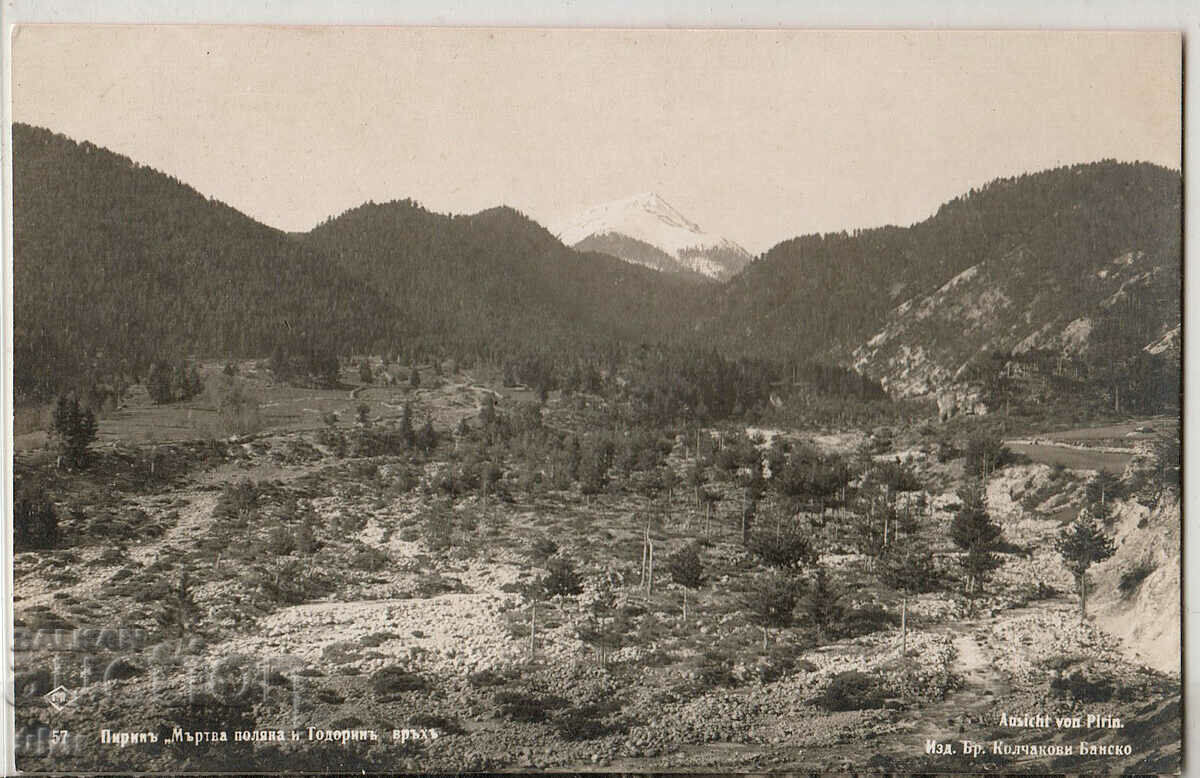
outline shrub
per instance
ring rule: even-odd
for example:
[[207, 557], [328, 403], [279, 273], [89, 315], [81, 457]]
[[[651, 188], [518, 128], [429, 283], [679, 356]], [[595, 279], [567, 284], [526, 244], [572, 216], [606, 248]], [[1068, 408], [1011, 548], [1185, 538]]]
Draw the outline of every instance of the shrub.
[[947, 440], [945, 441], [938, 441], [936, 449], [936, 458], [939, 463], [945, 464], [963, 455], [962, 450], [952, 441]]
[[618, 702], [610, 700], [604, 703], [591, 703], [569, 709], [556, 718], [554, 724], [559, 735], [566, 741], [581, 741], [597, 739], [616, 732], [622, 728], [620, 723], [612, 724], [605, 723], [604, 718], [621, 709]]
[[380, 669], [371, 676], [369, 683], [377, 699], [381, 701], [388, 701], [403, 693], [413, 691], [422, 691], [428, 688], [428, 684], [421, 676], [395, 664]]
[[122, 680], [135, 677], [143, 672], [143, 669], [123, 658], [118, 658], [109, 664], [105, 669], [103, 675], [103, 680], [107, 681], [116, 680]]
[[811, 588], [801, 604], [808, 621], [822, 633], [832, 632], [843, 619], [844, 610], [839, 601], [844, 593], [834, 587], [825, 569], [817, 568]]
[[53, 548], [58, 544], [60, 537], [57, 514], [52, 503], [42, 493], [27, 489], [19, 491], [13, 509], [13, 535], [14, 551], [21, 551]]
[[48, 668], [39, 668], [31, 671], [17, 672], [14, 678], [14, 691], [18, 697], [40, 697], [52, 690], [52, 674]]
[[1032, 588], [1029, 598], [1030, 601], [1037, 601], [1054, 599], [1060, 594], [1054, 587], [1049, 585], [1042, 581], [1039, 581], [1036, 586]]
[[548, 559], [558, 552], [559, 548], [557, 544], [551, 539], [544, 537], [540, 537], [531, 544], [530, 551], [531, 558], [535, 561], [543, 561]]
[[292, 534], [284, 526], [274, 526], [268, 534], [266, 542], [266, 550], [273, 555], [278, 556], [286, 556], [292, 554], [296, 548], [296, 544]]
[[311, 566], [304, 566], [293, 557], [272, 569], [260, 569], [252, 572], [248, 582], [252, 588], [256, 588], [269, 602], [292, 605], [299, 604], [324, 596], [333, 588], [327, 576]]
[[704, 582], [704, 572], [697, 545], [691, 544], [678, 551], [667, 559], [667, 567], [674, 582], [691, 589], [699, 588]]
[[1089, 678], [1085, 673], [1077, 670], [1066, 676], [1057, 676], [1051, 680], [1050, 690], [1059, 696], [1069, 696], [1078, 702], [1106, 702], [1112, 699], [1115, 690], [1111, 681], [1104, 677]]
[[753, 531], [746, 546], [751, 552], [758, 556], [765, 565], [781, 569], [792, 569], [815, 562], [816, 554], [809, 540], [794, 529], [775, 533], [762, 530]]
[[892, 547], [881, 561], [879, 572], [880, 580], [889, 588], [914, 594], [936, 591], [940, 585], [940, 576], [935, 567], [931, 550], [921, 544], [913, 542], [905, 542]]
[[878, 604], [871, 603], [855, 608], [846, 609], [843, 613], [842, 621], [836, 628], [837, 635], [842, 638], [853, 638], [891, 628], [899, 624], [899, 616], [886, 610]]
[[345, 697], [337, 690], [325, 687], [319, 687], [315, 693], [315, 697], [321, 702], [328, 704], [339, 705], [345, 702]]
[[475, 688], [484, 688], [504, 685], [508, 679], [492, 670], [488, 669], [483, 670], [471, 673], [468, 677], [468, 683]]
[[1122, 573], [1119, 580], [1118, 587], [1122, 598], [1128, 598], [1134, 594], [1146, 578], [1156, 570], [1156, 565], [1148, 561], [1142, 561], [1130, 569]]
[[873, 479], [887, 486], [894, 492], [911, 492], [921, 490], [924, 486], [914, 471], [908, 466], [898, 461], [888, 461], [874, 464]]
[[1056, 654], [1041, 660], [1039, 664], [1045, 669], [1053, 671], [1062, 671], [1085, 661], [1086, 657], [1076, 654]]
[[581, 579], [575, 569], [574, 563], [568, 556], [560, 556], [550, 559], [547, 565], [548, 574], [540, 579], [540, 585], [546, 597], [553, 597], [557, 595], [568, 596], [576, 595], [582, 592], [582, 584]]
[[213, 512], [214, 518], [228, 520], [242, 527], [253, 516], [263, 495], [264, 488], [251, 480], [245, 480], [238, 483], [229, 485], [225, 487]]
[[194, 598], [192, 589], [186, 572], [181, 574], [176, 585], [170, 588], [159, 600], [159, 609], [155, 614], [155, 618], [163, 629], [177, 634], [182, 637], [192, 630], [201, 617], [201, 610]]
[[752, 622], [762, 628], [764, 650], [767, 646], [768, 630], [772, 628], [784, 629], [792, 625], [800, 588], [798, 582], [784, 576], [769, 574], [764, 574], [752, 582], [750, 587], [742, 599], [742, 605], [748, 613]]
[[360, 644], [365, 647], [376, 647], [389, 640], [400, 637], [395, 633], [387, 631], [379, 631], [363, 636], [360, 640]]
[[816, 702], [818, 706], [830, 712], [872, 709], [882, 708], [885, 700], [881, 680], [875, 676], [857, 671], [847, 671], [834, 676]]
[[88, 460], [88, 447], [97, 437], [97, 423], [94, 415], [90, 409], [82, 408], [77, 398], [60, 395], [53, 413], [51, 431], [58, 440], [60, 453], [70, 467], [80, 469], [86, 467]]
[[562, 708], [567, 702], [561, 698], [553, 696], [541, 697], [522, 692], [513, 692], [503, 691], [498, 693], [493, 697], [501, 716], [509, 720], [530, 723], [541, 722], [548, 719], [551, 710]]
[[465, 732], [458, 719], [432, 714], [421, 713], [410, 717], [407, 722], [410, 726], [436, 729], [443, 734], [460, 734]]
[[748, 674], [752, 675], [762, 683], [772, 683], [784, 677], [796, 669], [795, 649], [790, 646], [775, 645], [770, 647], [769, 652], [758, 656], [748, 669]]
[[217, 408], [219, 429], [220, 434], [242, 436], [252, 434], [261, 428], [260, 404], [246, 383], [232, 376], [222, 374], [214, 377], [208, 382], [207, 391], [210, 402]]
[[357, 550], [351, 558], [351, 565], [355, 569], [373, 572], [380, 570], [390, 561], [388, 555], [384, 552], [376, 548], [364, 546]]

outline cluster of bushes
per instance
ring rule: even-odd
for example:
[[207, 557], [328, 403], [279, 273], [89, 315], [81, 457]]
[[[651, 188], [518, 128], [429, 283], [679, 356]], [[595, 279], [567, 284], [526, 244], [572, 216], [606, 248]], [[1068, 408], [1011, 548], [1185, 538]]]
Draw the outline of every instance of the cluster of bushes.
[[268, 484], [246, 479], [235, 483], [226, 485], [213, 511], [214, 518], [235, 527], [245, 528], [269, 499], [275, 495], [275, 490]]
[[832, 677], [823, 691], [813, 702], [819, 707], [829, 712], [875, 709], [882, 708], [886, 699], [883, 681], [879, 676], [858, 671], [846, 671]]
[[393, 701], [400, 698], [404, 693], [416, 691], [426, 691], [429, 687], [428, 681], [424, 677], [401, 666], [395, 665], [389, 665], [378, 670], [371, 676], [369, 684], [377, 700], [382, 702]]
[[183, 361], [179, 361], [172, 365], [168, 360], [158, 359], [151, 364], [146, 380], [146, 390], [155, 404], [164, 404], [176, 401], [184, 401], [194, 398], [204, 391], [204, 384], [195, 365], [189, 365]]
[[322, 547], [323, 543], [317, 539], [311, 521], [304, 521], [295, 527], [288, 527], [278, 523], [268, 531], [264, 544], [265, 550], [270, 554], [277, 557], [288, 556], [296, 553], [304, 555], [314, 553]]
[[429, 550], [438, 553], [447, 553], [455, 549], [462, 549], [466, 551], [476, 548], [479, 541], [477, 536], [478, 516], [471, 510], [456, 511], [444, 504], [434, 504], [421, 519], [420, 536]]
[[1092, 675], [1076, 670], [1067, 675], [1056, 675], [1050, 682], [1050, 691], [1058, 697], [1068, 697], [1076, 701], [1085, 703], [1104, 702], [1111, 700], [1116, 690], [1111, 680], [1102, 676]]
[[763, 529], [751, 530], [745, 546], [760, 559], [762, 563], [770, 567], [783, 570], [796, 569], [813, 564], [816, 560], [817, 554], [808, 538], [792, 527], [778, 532]]
[[23, 551], [55, 548], [60, 540], [58, 516], [53, 504], [44, 493], [36, 489], [18, 487], [13, 507], [13, 550], [17, 552]]
[[567, 705], [567, 700], [553, 695], [537, 695], [522, 691], [498, 691], [493, 697], [499, 715], [511, 721], [530, 723], [544, 722], [551, 717], [553, 711], [561, 709]]
[[593, 702], [571, 707], [556, 716], [553, 723], [559, 736], [568, 741], [585, 741], [625, 732], [638, 723], [626, 717], [618, 716], [622, 709], [620, 702], [611, 698], [603, 702]]
[[545, 597], [562, 596], [566, 597], [578, 595], [583, 590], [581, 577], [576, 570], [574, 561], [568, 556], [562, 555], [553, 557], [547, 561], [547, 574], [539, 579], [538, 586]]
[[244, 586], [255, 594], [257, 600], [264, 605], [296, 605], [323, 597], [335, 588], [335, 584], [326, 573], [311, 565], [306, 565], [293, 558], [287, 558], [280, 563], [251, 568], [243, 577]]

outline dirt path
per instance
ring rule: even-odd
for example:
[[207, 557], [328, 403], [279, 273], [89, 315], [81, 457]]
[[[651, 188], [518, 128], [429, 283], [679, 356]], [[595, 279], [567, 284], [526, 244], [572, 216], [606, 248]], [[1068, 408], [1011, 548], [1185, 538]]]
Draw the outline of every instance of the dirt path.
[[[992, 621], [959, 621], [937, 626], [933, 631], [951, 636], [957, 653], [950, 671], [961, 679], [962, 686], [947, 694], [944, 700], [920, 709], [918, 722], [908, 734], [894, 739], [896, 748], [890, 749], [905, 755], [922, 754], [927, 738], [946, 741], [955, 739], [989, 725], [984, 716], [998, 698], [1010, 692], [1011, 686], [1006, 675], [996, 667], [994, 652], [989, 640]], [[1004, 614], [1003, 619], [1019, 618], [1030, 609], [1017, 609]]]

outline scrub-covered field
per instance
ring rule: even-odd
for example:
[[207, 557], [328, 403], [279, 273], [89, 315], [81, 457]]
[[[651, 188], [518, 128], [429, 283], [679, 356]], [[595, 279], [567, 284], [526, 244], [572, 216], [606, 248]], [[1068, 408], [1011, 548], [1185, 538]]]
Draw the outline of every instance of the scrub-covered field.
[[[513, 769], [867, 770], [1172, 771], [1179, 766], [1179, 661], [1133, 656], [1137, 646], [1100, 628], [1104, 613], [1134, 604], [1171, 566], [1170, 552], [1142, 541], [1178, 519], [1178, 501], [1135, 467], [1109, 492], [1110, 531], [1142, 557], [1116, 557], [1091, 570], [1098, 587], [1088, 609], [1101, 616], [1081, 622], [1075, 585], [1053, 542], [1088, 499], [1094, 473], [1039, 463], [997, 463], [986, 483], [985, 509], [1004, 534], [993, 550], [996, 566], [967, 595], [963, 556], [950, 528], [963, 509], [964, 453], [938, 456], [937, 430], [652, 429], [611, 426], [600, 396], [551, 393], [544, 405], [529, 391], [428, 364], [418, 369], [419, 385], [360, 385], [347, 368], [341, 389], [296, 389], [241, 370], [258, 410], [257, 431], [231, 439], [204, 426], [220, 414], [208, 403], [155, 406], [133, 392], [127, 406], [102, 420], [87, 469], [70, 470], [30, 437], [14, 465], [19, 494], [44, 494], [59, 522], [56, 539], [15, 555], [18, 767], [24, 770], [396, 769], [430, 771]], [[1108, 723], [1074, 728], [1013, 726], [1007, 717], [1034, 715]], [[46, 695], [60, 685], [68, 696], [59, 710]], [[1078, 753], [1080, 742], [1103, 745], [1111, 754]]]

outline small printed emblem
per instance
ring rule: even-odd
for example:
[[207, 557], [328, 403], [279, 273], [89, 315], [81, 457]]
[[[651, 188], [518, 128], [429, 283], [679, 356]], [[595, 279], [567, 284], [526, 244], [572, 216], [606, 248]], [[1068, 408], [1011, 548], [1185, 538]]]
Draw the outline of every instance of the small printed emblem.
[[69, 690], [60, 685], [45, 695], [45, 698], [55, 710], [61, 710], [72, 701], [73, 696]]

